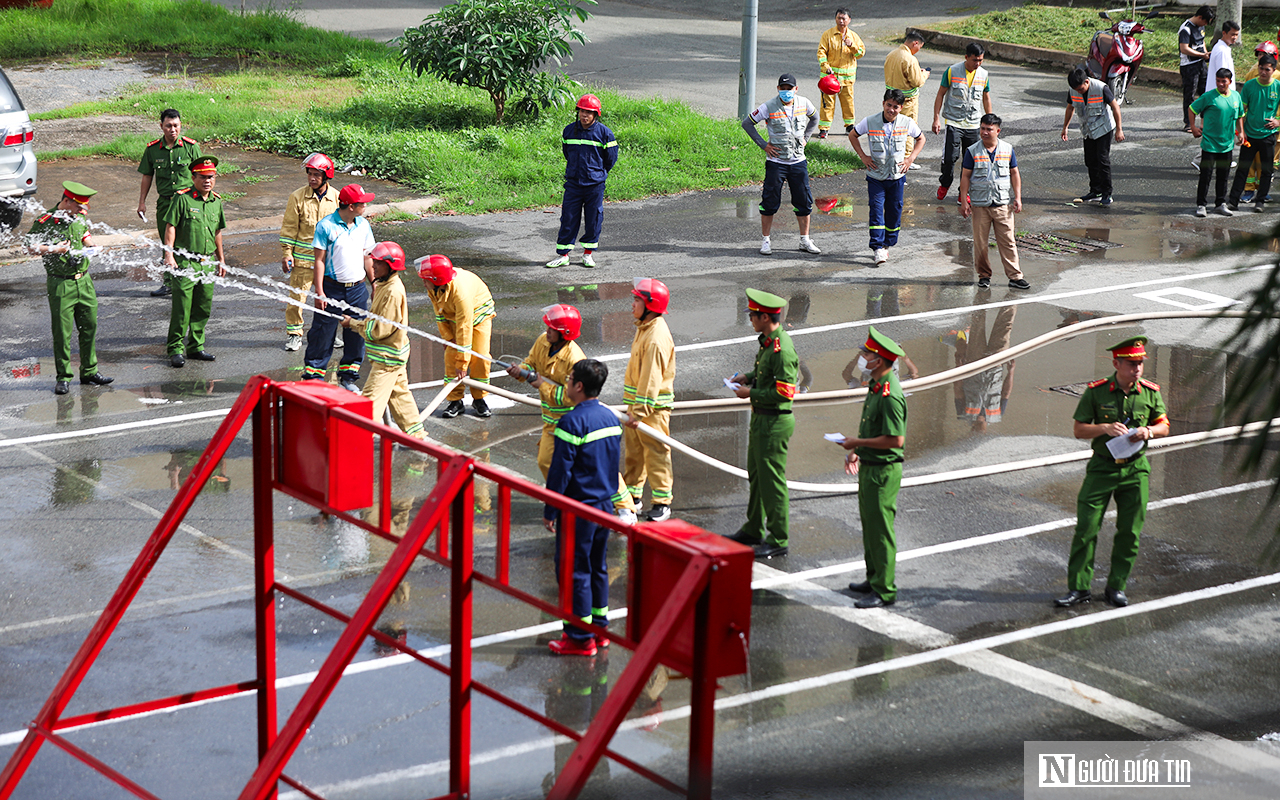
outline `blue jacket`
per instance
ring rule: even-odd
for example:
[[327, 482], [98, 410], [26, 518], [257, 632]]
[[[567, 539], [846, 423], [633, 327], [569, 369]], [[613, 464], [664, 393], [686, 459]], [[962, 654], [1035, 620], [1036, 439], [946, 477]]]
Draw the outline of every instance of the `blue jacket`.
[[[599, 506], [612, 503], [611, 499], [618, 490], [619, 461], [622, 430], [617, 416], [596, 398], [590, 398], [580, 403], [558, 420], [554, 433], [554, 449], [546, 484], [549, 490], [591, 506]], [[555, 520], [559, 510], [547, 504], [544, 510], [544, 519]]]
[[576, 120], [562, 131], [562, 149], [566, 159], [565, 182], [585, 186], [604, 183], [608, 172], [617, 161], [617, 144], [613, 132], [598, 120], [589, 128], [583, 129]]

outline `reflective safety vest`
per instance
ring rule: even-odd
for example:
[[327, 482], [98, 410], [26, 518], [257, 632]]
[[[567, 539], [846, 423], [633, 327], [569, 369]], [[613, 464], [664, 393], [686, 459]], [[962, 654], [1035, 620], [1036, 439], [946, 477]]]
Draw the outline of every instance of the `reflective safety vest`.
[[971, 205], [983, 207], [1009, 205], [1013, 200], [1011, 159], [1013, 155], [1013, 146], [1003, 141], [999, 141], [993, 158], [980, 140], [968, 149], [974, 163], [969, 190]]
[[906, 158], [906, 143], [909, 138], [909, 130], [912, 120], [904, 114], [899, 113], [892, 123], [886, 122], [883, 114], [867, 117], [868, 137], [870, 150], [869, 154], [877, 165], [874, 170], [868, 169], [868, 177], [883, 181], [893, 181], [903, 177], [902, 166]]
[[805, 160], [805, 133], [810, 117], [809, 111], [814, 107], [810, 101], [796, 94], [788, 107], [776, 95], [764, 104], [768, 115], [766, 122], [768, 143], [775, 146], [778, 151], [778, 159], [785, 162]]
[[1099, 139], [1116, 128], [1114, 115], [1109, 104], [1104, 102], [1103, 91], [1106, 87], [1101, 81], [1090, 78], [1086, 96], [1082, 96], [1074, 87], [1070, 91], [1070, 99], [1074, 107], [1074, 112], [1080, 121], [1080, 126], [1083, 136], [1088, 139]]
[[986, 69], [979, 66], [974, 72], [974, 77], [971, 84], [966, 81], [965, 65], [963, 61], [950, 67], [948, 72], [949, 80], [941, 113], [944, 120], [960, 124], [966, 127], [977, 127], [984, 112], [983, 97], [987, 87], [988, 73]]

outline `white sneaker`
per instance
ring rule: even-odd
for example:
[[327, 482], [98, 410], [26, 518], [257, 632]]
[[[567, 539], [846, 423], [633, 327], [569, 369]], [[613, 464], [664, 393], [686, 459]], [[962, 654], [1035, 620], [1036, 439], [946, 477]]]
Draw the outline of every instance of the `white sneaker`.
[[884, 248], [878, 248], [874, 250], [875, 265], [879, 266], [887, 263], [887, 250]]
[[1224, 203], [1215, 208], [1215, 212], [1221, 215], [1230, 217], [1234, 215], [1233, 211]]
[[762, 243], [759, 250], [760, 254], [766, 255], [770, 255], [772, 252], [770, 239], [767, 237], [762, 237]]
[[556, 268], [568, 266], [570, 262], [570, 257], [567, 253], [557, 257], [545, 263], [545, 268]]
[[335, 334], [335, 338], [334, 345], [335, 348], [344, 348], [343, 330], [340, 325]]
[[596, 263], [591, 253], [584, 253], [582, 260], [582, 266], [586, 268], [596, 268]]
[[302, 336], [295, 334], [289, 334], [283, 349], [291, 352], [300, 350], [302, 343]]
[[810, 238], [806, 236], [807, 237], [801, 237], [799, 244], [799, 250], [805, 252], [812, 254], [820, 254], [821, 250], [812, 242]]
[[1202, 218], [1207, 217], [1207, 208], [1203, 205], [1199, 205], [1195, 213], [1196, 216]]
[[624, 525], [632, 525], [636, 524], [638, 520], [638, 516], [635, 510], [626, 508], [616, 509], [616, 515]]
[[912, 162], [908, 169], [910, 171], [920, 170], [921, 166], [917, 163]]

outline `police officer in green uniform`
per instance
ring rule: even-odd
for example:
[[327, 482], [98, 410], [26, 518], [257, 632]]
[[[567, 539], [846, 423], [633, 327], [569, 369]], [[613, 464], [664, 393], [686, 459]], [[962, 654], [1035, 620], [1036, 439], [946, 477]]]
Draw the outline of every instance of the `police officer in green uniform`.
[[164, 227], [165, 264], [172, 268], [181, 267], [207, 279], [174, 275], [172, 281], [172, 304], [170, 325], [166, 344], [172, 368], [183, 367], [187, 358], [205, 361], [215, 361], [215, 356], [205, 351], [205, 328], [211, 313], [214, 285], [210, 279], [215, 270], [218, 277], [226, 275], [222, 236], [226, 221], [220, 196], [214, 190], [218, 158], [203, 155], [191, 163], [190, 169], [195, 184], [192, 188], [179, 190], [163, 217]]
[[896, 536], [894, 528], [897, 496], [901, 485], [907, 415], [905, 396], [893, 368], [897, 359], [906, 354], [897, 343], [870, 326], [868, 339], [862, 347], [860, 355], [871, 375], [857, 437], [845, 437], [841, 444], [849, 453], [845, 460], [845, 472], [858, 477], [858, 499], [868, 580], [849, 584], [850, 590], [867, 595], [855, 603], [856, 608], [874, 608], [893, 604], [896, 599], [895, 569], [896, 561]]
[[53, 347], [56, 372], [55, 394], [68, 394], [72, 372], [70, 362], [70, 341], [73, 325], [78, 334], [80, 358], [80, 383], [88, 385], [106, 385], [115, 380], [98, 373], [95, 341], [97, 325], [97, 299], [93, 281], [89, 274], [89, 260], [83, 249], [92, 246], [87, 215], [90, 199], [98, 192], [77, 182], [63, 182], [64, 192], [59, 204], [35, 220], [26, 241], [28, 252], [42, 256], [47, 275], [47, 289], [51, 314]]
[[[157, 195], [155, 219], [161, 242], [164, 236], [164, 218], [176, 192], [193, 185], [189, 168], [194, 160], [203, 156], [199, 146], [193, 139], [181, 135], [181, 121], [179, 112], [174, 109], [165, 109], [161, 114], [160, 126], [163, 136], [149, 143], [144, 150], [138, 169], [142, 175], [137, 215], [145, 221], [146, 199], [153, 181], [156, 185]], [[171, 276], [167, 271], [163, 278], [164, 284], [150, 293], [157, 298], [171, 293]]]
[[[1090, 601], [1096, 542], [1107, 505], [1114, 494], [1117, 510], [1117, 526], [1105, 596], [1109, 604], [1119, 607], [1128, 605], [1125, 589], [1137, 555], [1146, 512], [1150, 466], [1145, 454], [1146, 441], [1169, 434], [1169, 422], [1159, 386], [1142, 378], [1148, 338], [1139, 335], [1108, 348], [1113, 355], [1114, 375], [1088, 384], [1074, 414], [1074, 434], [1076, 439], [1092, 439], [1092, 453], [1077, 501], [1078, 520], [1068, 562], [1068, 594], [1054, 601], [1058, 607], [1068, 607]], [[1139, 452], [1119, 459], [1107, 448], [1108, 441], [1124, 435], [1132, 445], [1143, 441]]]
[[799, 377], [798, 358], [789, 334], [781, 328], [781, 313], [787, 302], [774, 294], [747, 288], [748, 312], [760, 345], [753, 370], [745, 375], [735, 375], [733, 380], [741, 386], [734, 393], [740, 398], [750, 400], [752, 409], [749, 431], [747, 462], [749, 493], [746, 523], [730, 539], [753, 546], [756, 557], [770, 558], [787, 554], [789, 539], [789, 499], [785, 476], [788, 445], [795, 428], [792, 406]]

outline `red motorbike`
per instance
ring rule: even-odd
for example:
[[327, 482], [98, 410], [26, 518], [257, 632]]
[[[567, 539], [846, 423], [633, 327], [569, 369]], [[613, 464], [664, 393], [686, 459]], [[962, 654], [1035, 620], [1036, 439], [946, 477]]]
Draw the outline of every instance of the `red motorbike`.
[[[1086, 68], [1092, 77], [1105, 81], [1119, 104], [1130, 102], [1126, 98], [1127, 91], [1143, 59], [1144, 49], [1139, 35], [1146, 32], [1142, 22], [1130, 19], [1114, 21], [1110, 29], [1096, 31], [1092, 39], [1086, 64]], [[1099, 11], [1099, 15], [1103, 20], [1112, 21], [1107, 11]], [[1146, 18], [1154, 16], [1157, 12], [1153, 8]]]

